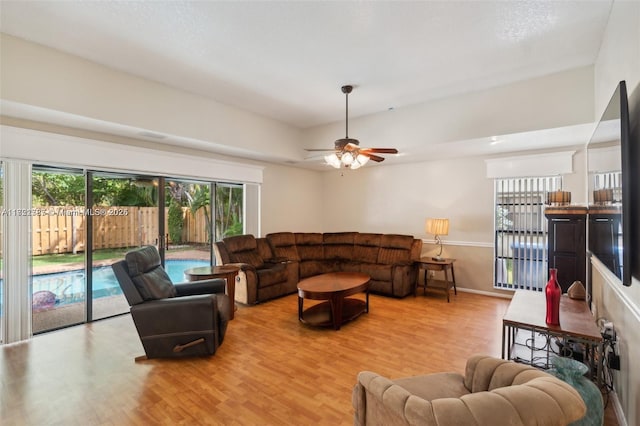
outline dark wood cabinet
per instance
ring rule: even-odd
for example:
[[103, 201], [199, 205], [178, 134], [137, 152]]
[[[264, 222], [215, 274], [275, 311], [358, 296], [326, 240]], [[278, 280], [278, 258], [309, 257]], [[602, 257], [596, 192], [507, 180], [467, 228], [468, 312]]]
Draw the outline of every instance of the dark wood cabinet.
[[585, 213], [579, 210], [557, 211], [549, 211], [545, 213], [548, 220], [548, 267], [558, 269], [557, 278], [563, 292], [566, 292], [573, 282], [578, 280], [586, 284], [586, 223], [587, 217], [585, 208]]

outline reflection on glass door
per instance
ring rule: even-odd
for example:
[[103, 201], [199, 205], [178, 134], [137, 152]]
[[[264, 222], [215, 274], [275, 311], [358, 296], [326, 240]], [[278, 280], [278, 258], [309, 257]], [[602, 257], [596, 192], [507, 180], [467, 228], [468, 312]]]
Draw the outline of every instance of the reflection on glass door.
[[32, 328], [33, 334], [85, 322], [86, 318], [85, 276], [84, 272], [85, 252], [85, 219], [84, 215], [85, 195], [85, 180], [82, 172], [76, 170], [47, 168], [34, 166], [32, 174]]
[[205, 182], [189, 181], [166, 178], [165, 183], [165, 193], [166, 229], [164, 250], [165, 262], [165, 267], [173, 282], [184, 282], [184, 270], [194, 267], [211, 265], [211, 184]]
[[147, 176], [117, 175], [102, 173], [96, 173], [91, 175], [91, 202], [90, 217], [92, 221], [92, 260], [91, 291], [92, 299], [91, 319], [94, 320], [129, 312], [129, 306], [114, 275], [111, 265], [117, 261], [122, 260], [126, 252], [133, 248], [148, 245], [156, 245], [159, 233], [158, 195], [159, 179]]
[[215, 240], [219, 241], [226, 237], [237, 235], [241, 235], [244, 231], [243, 214], [243, 206], [244, 190], [243, 185], [233, 184], [215, 183], [215, 213]]

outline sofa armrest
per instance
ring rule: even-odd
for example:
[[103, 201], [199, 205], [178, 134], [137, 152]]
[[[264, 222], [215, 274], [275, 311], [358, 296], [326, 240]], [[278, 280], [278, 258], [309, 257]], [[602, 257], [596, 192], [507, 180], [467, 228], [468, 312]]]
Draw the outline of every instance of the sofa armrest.
[[465, 370], [464, 386], [472, 392], [489, 391], [501, 387], [510, 386], [523, 381], [517, 377], [523, 372], [532, 370], [537, 372], [538, 370], [529, 365], [492, 357], [485, 355], [475, 355], [468, 359]]
[[158, 335], [188, 331], [199, 331], [216, 330], [218, 325], [218, 297], [227, 297], [214, 294], [170, 298], [148, 301], [142, 304], [132, 306], [130, 310], [140, 336]]
[[224, 278], [215, 278], [213, 279], [201, 280], [192, 282], [178, 283], [174, 285], [178, 296], [186, 296], [195, 295], [225, 293], [226, 283]]
[[285, 263], [289, 261], [289, 259], [285, 257], [271, 257], [273, 258], [264, 259], [264, 262], [267, 263], [274, 264]]
[[363, 371], [358, 374], [358, 381], [352, 392], [352, 403], [355, 411], [354, 418], [354, 424], [360, 426], [371, 424], [401, 424], [434, 426], [438, 425], [430, 402], [411, 394], [405, 389], [387, 378], [369, 371]]
[[248, 271], [252, 271], [255, 272], [256, 270], [257, 269], [253, 266], [249, 264], [245, 263], [230, 263], [226, 265], [232, 265], [237, 266], [241, 269], [239, 270], [244, 272]]

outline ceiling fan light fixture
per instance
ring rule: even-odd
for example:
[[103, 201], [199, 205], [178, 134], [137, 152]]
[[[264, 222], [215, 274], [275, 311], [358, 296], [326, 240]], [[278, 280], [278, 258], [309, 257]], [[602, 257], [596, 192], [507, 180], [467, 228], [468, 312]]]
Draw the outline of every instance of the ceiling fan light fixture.
[[335, 168], [340, 168], [341, 166], [341, 162], [336, 153], [334, 153], [324, 157], [325, 161], [328, 165], [330, 165]]
[[342, 163], [346, 166], [350, 166], [354, 161], [355, 160], [354, 155], [350, 152], [343, 152], [341, 159]]
[[369, 157], [365, 155], [361, 154], [358, 154], [357, 159], [357, 161], [361, 164], [359, 165], [364, 165], [369, 161]]
[[[337, 139], [334, 143], [334, 149], [332, 154], [324, 156], [325, 163], [335, 168], [340, 168], [344, 166], [346, 168], [357, 169], [363, 166], [370, 160], [377, 162], [382, 162], [385, 158], [375, 154], [396, 154], [399, 152], [394, 148], [361, 148], [359, 140], [349, 137], [348, 130], [349, 117], [348, 110], [348, 94], [352, 92], [353, 86], [347, 85], [342, 87], [342, 91], [345, 95], [345, 138]], [[331, 151], [326, 149], [305, 149], [308, 151]]]

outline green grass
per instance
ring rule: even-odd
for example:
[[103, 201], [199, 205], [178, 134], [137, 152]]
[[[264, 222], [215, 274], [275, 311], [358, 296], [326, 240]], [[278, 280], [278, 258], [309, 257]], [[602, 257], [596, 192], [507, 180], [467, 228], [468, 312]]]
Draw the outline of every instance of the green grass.
[[[76, 254], [53, 254], [33, 256], [32, 259], [32, 266], [37, 267], [73, 263], [83, 263], [85, 259], [85, 254], [84, 252]], [[123, 259], [126, 252], [133, 248], [117, 248], [115, 249], [106, 249], [93, 251], [93, 261], [98, 261], [108, 259]], [[178, 248], [174, 248], [170, 251], [178, 251], [192, 249], [196, 246], [192, 245]], [[0, 270], [3, 264], [3, 259], [0, 257]]]
[[[76, 263], [82, 263], [85, 259], [85, 254], [84, 253], [72, 254], [54, 254], [33, 256], [32, 261], [32, 266], [35, 267], [59, 264]], [[116, 258], [124, 258], [125, 253], [131, 249], [125, 248], [121, 248], [117, 249], [107, 249], [94, 251], [93, 256], [93, 261]]]

